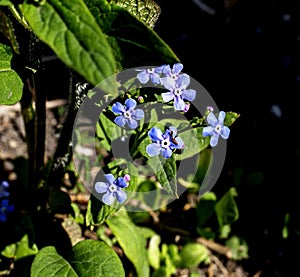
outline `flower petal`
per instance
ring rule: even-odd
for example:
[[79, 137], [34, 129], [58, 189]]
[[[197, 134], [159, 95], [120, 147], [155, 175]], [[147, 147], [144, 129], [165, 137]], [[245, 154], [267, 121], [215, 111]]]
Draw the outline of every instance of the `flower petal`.
[[220, 111], [219, 114], [218, 119], [220, 124], [223, 124], [226, 114], [224, 111]]
[[171, 69], [170, 65], [166, 65], [163, 69], [163, 73], [167, 75], [170, 75], [171, 73]]
[[9, 186], [9, 183], [6, 181], [2, 181], [0, 186], [2, 186], [6, 188], [10, 187]]
[[148, 133], [148, 135], [152, 141], [157, 142], [161, 142], [159, 141], [163, 140], [163, 138], [162, 133], [160, 129], [156, 127], [153, 127], [153, 129], [152, 127]]
[[117, 116], [114, 121], [118, 126], [123, 127], [125, 126], [126, 122], [127, 121], [125, 117], [121, 116]]
[[196, 95], [196, 91], [192, 89], [187, 89], [189, 90], [184, 90], [182, 93], [182, 98], [187, 100], [189, 101], [193, 101], [195, 99]]
[[123, 203], [127, 198], [127, 196], [126, 192], [120, 189], [121, 190], [117, 190], [115, 193], [116, 198], [119, 203]]
[[176, 145], [174, 142], [171, 142], [171, 147], [176, 149], [180, 149], [184, 148], [184, 143], [183, 141], [180, 137], [176, 137], [175, 139], [177, 143]]
[[0, 222], [5, 222], [7, 218], [6, 214], [1, 212], [0, 213]]
[[105, 174], [104, 176], [110, 185], [112, 185], [114, 183], [115, 179], [115, 177], [111, 174]]
[[172, 136], [173, 138], [176, 137], [177, 133], [177, 128], [175, 126], [171, 126], [167, 128], [172, 132]]
[[122, 177], [118, 177], [116, 181], [115, 182], [115, 183], [117, 186], [122, 188], [127, 187], [127, 184], [124, 178]]
[[14, 211], [14, 206], [13, 205], [9, 205], [8, 207], [7, 205], [7, 212], [11, 212]]
[[162, 149], [162, 155], [166, 158], [170, 158], [171, 157], [173, 152], [172, 151], [170, 148], [165, 148], [167, 149]]
[[185, 103], [181, 97], [175, 97], [174, 102], [174, 106], [175, 110], [179, 110], [180, 111], [184, 110], [185, 106]]
[[125, 112], [125, 108], [121, 103], [117, 102], [113, 104], [112, 109], [113, 112], [120, 115], [124, 112]]
[[219, 134], [215, 133], [211, 138], [210, 140], [210, 144], [213, 148], [214, 147], [217, 145], [219, 137]]
[[137, 79], [143, 84], [147, 83], [149, 80], [149, 75], [146, 70], [144, 70], [138, 74], [137, 75]]
[[176, 87], [176, 83], [174, 79], [169, 77], [164, 77], [160, 79], [161, 83], [164, 87], [165, 88], [170, 91], [173, 91]]
[[143, 118], [144, 116], [144, 111], [141, 109], [137, 109], [132, 112], [132, 116], [134, 119], [139, 120]]
[[182, 71], [183, 67], [183, 64], [179, 63], [177, 63], [173, 65], [173, 70], [172, 68], [173, 73], [178, 74]]
[[212, 126], [213, 127], [215, 127], [218, 123], [218, 121], [214, 113], [210, 112], [207, 117], [207, 120], [208, 124]]
[[146, 151], [150, 157], [154, 156], [158, 156], [156, 155], [160, 154], [161, 150], [161, 146], [160, 145], [156, 143], [154, 143], [147, 145], [146, 150]]
[[183, 88], [185, 89], [190, 83], [190, 79], [189, 75], [185, 74], [181, 74], [183, 75], [180, 75], [176, 81], [176, 83], [179, 88]]
[[127, 121], [128, 125], [131, 129], [135, 129], [136, 128], [138, 124], [136, 120], [132, 118], [128, 118]]
[[163, 99], [164, 102], [168, 102], [174, 99], [174, 94], [171, 92], [164, 92], [166, 93], [162, 93], [161, 95]]
[[96, 182], [95, 184], [95, 188], [96, 192], [101, 193], [103, 193], [107, 191], [108, 189], [108, 184], [103, 182]]
[[133, 110], [135, 107], [137, 103], [134, 99], [128, 98], [130, 99], [126, 99], [125, 103], [127, 112], [129, 110]]
[[204, 127], [203, 130], [202, 134], [204, 137], [208, 136], [212, 136], [214, 131], [214, 128], [210, 126], [206, 127]]
[[113, 193], [107, 192], [107, 193], [103, 195], [102, 200], [105, 204], [109, 205], [113, 205], [111, 204], [113, 203], [115, 198], [114, 197]]
[[159, 74], [163, 73], [163, 72], [167, 65], [161, 65], [161, 66], [154, 68], [154, 71]]
[[150, 75], [150, 78], [153, 84], [160, 84], [160, 76], [156, 73], [154, 73]]
[[222, 138], [227, 139], [228, 138], [230, 133], [230, 129], [226, 126], [223, 126], [222, 130], [221, 130], [220, 134]]

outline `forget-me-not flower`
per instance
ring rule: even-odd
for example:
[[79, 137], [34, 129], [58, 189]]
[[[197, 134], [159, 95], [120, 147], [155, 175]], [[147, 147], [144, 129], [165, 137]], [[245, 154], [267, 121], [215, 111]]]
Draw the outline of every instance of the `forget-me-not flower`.
[[119, 203], [123, 203], [127, 198], [127, 193], [123, 190], [121, 190], [129, 185], [125, 181], [129, 179], [127, 175], [124, 179], [123, 177], [118, 177], [116, 180], [112, 174], [105, 174], [105, 179], [106, 177], [107, 182], [96, 182], [95, 184], [95, 188], [96, 192], [101, 193], [106, 193], [102, 195], [102, 202], [108, 205], [112, 205], [116, 198]]
[[0, 184], [0, 198], [5, 197], [7, 197], [11, 194], [7, 191], [5, 190], [9, 187], [9, 183], [6, 181], [2, 181]]
[[170, 65], [166, 65], [163, 69], [163, 74], [164, 74], [168, 77], [173, 79], [176, 80], [180, 74], [180, 72], [181, 72], [183, 68], [183, 64], [179, 63], [175, 63], [171, 69]]
[[146, 84], [150, 79], [153, 84], [160, 84], [160, 80], [161, 74], [162, 73], [165, 66], [166, 65], [162, 65], [162, 66], [152, 68], [142, 69], [136, 69], [136, 71], [141, 71], [141, 72], [137, 74], [137, 78], [142, 84]]
[[112, 107], [112, 111], [117, 114], [120, 115], [115, 118], [114, 122], [121, 127], [124, 127], [127, 122], [128, 126], [132, 129], [135, 129], [137, 126], [137, 120], [143, 119], [144, 115], [144, 111], [141, 109], [135, 109], [137, 102], [133, 99], [128, 99], [125, 101], [125, 105], [123, 105], [119, 102], [116, 102]]
[[14, 206], [9, 204], [9, 200], [7, 199], [3, 199], [2, 201], [1, 199], [0, 206], [0, 222], [5, 222], [7, 218], [7, 213], [12, 212], [14, 210]]
[[185, 74], [180, 74], [177, 79], [175, 79], [168, 77], [161, 78], [161, 84], [168, 90], [170, 91], [161, 94], [164, 102], [168, 102], [172, 100], [174, 101], [174, 107], [176, 110], [183, 111], [185, 108], [185, 104], [184, 100], [192, 101], [194, 100], [196, 95], [196, 91], [192, 89], [186, 89], [187, 87], [190, 83], [190, 79], [189, 75]]
[[176, 127], [172, 126], [169, 126], [164, 133], [158, 128], [157, 127], [153, 127], [148, 133], [148, 134], [152, 141], [153, 142], [146, 147], [146, 151], [150, 157], [155, 156], [161, 154], [166, 158], [170, 158], [172, 154], [174, 149], [183, 149], [184, 145], [184, 144], [183, 140], [179, 137], [175, 136], [177, 135], [177, 131]]
[[209, 136], [211, 136], [210, 143], [211, 146], [213, 147], [217, 145], [219, 137], [220, 136], [224, 139], [228, 138], [230, 133], [230, 129], [226, 126], [224, 126], [224, 121], [226, 113], [224, 111], [220, 111], [217, 119], [214, 113], [210, 112], [207, 116], [206, 120], [207, 122], [210, 126], [204, 127], [203, 130], [203, 135], [204, 137]]

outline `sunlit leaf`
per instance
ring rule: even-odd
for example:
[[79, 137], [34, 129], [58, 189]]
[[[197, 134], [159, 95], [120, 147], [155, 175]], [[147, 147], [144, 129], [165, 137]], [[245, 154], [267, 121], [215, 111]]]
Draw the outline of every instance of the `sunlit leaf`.
[[[75, 0], [71, 1], [65, 0], [51, 0], [42, 2], [39, 6], [25, 3], [21, 5], [25, 17], [36, 36], [51, 47], [56, 54], [65, 64], [79, 73], [88, 81], [95, 85], [99, 83], [115, 73], [115, 63], [110, 46], [107, 41], [106, 37], [102, 32], [91, 13], [82, 0]], [[111, 93], [114, 93], [116, 84], [109, 77], [108, 83], [103, 85], [103, 88]]]
[[23, 87], [23, 83], [21, 79], [17, 73], [12, 69], [11, 65], [11, 61], [13, 57], [12, 49], [8, 46], [0, 43], [0, 92], [1, 90], [0, 97], [0, 105], [2, 104], [7, 105], [11, 105], [17, 103], [21, 99]]
[[148, 277], [150, 272], [149, 271], [149, 267], [147, 254], [146, 249], [146, 241], [143, 237], [138, 229], [135, 225], [126, 214], [125, 210], [120, 212], [111, 217], [107, 220], [107, 224], [112, 231], [114, 235], [115, 235], [125, 254], [135, 267], [136, 271], [138, 277]]
[[90, 276], [109, 277], [121, 277], [125, 276], [124, 270], [121, 261], [113, 249], [108, 246], [104, 242], [93, 240], [85, 240], [76, 244], [73, 248], [72, 254], [62, 257], [53, 246], [48, 246], [41, 249], [34, 259], [31, 269], [31, 277], [53, 277], [57, 276], [64, 277], [86, 277]]
[[110, 44], [113, 49], [115, 58], [121, 69], [126, 68], [132, 68], [145, 65], [157, 65], [157, 66], [168, 63], [172, 64], [179, 61], [179, 59], [173, 51], [160, 37], [157, 33], [138, 20], [136, 17], [129, 13], [126, 9], [116, 5], [109, 5], [102, 0], [85, 0], [85, 2], [93, 14], [104, 33], [107, 34]]
[[113, 3], [125, 8], [133, 15], [138, 19], [146, 24], [150, 27], [153, 28], [161, 12], [161, 10], [158, 4], [152, 0], [109, 0], [109, 2]]

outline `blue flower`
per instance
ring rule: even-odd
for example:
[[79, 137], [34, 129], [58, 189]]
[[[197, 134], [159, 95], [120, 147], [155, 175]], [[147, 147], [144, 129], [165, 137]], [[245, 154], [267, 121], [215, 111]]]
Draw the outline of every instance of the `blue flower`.
[[2, 201], [1, 199], [0, 210], [0, 222], [5, 222], [7, 218], [7, 213], [12, 212], [14, 210], [14, 206], [13, 205], [9, 205], [9, 200], [7, 199], [3, 199]]
[[213, 147], [217, 145], [219, 137], [220, 136], [224, 139], [228, 138], [230, 133], [230, 129], [226, 126], [224, 126], [224, 121], [226, 113], [224, 111], [220, 111], [218, 118], [218, 120], [213, 112], [209, 113], [206, 120], [207, 122], [210, 126], [206, 127], [203, 128], [203, 135], [204, 137], [209, 136], [211, 136], [210, 143], [211, 146]]
[[152, 128], [148, 133], [148, 134], [151, 139], [153, 143], [149, 144], [146, 148], [147, 153], [150, 157], [155, 156], [161, 154], [166, 158], [170, 158], [174, 149], [183, 149], [184, 145], [183, 141], [180, 137], [176, 137], [177, 133], [177, 131], [176, 127], [172, 126], [171, 125], [163, 134], [162, 132], [159, 128], [155, 127]]
[[175, 63], [177, 64], [174, 64], [172, 68], [168, 65], [163, 68], [163, 74], [167, 75], [166, 76], [171, 78], [175, 80], [177, 79], [179, 75], [183, 68], [183, 64], [179, 63]]
[[137, 79], [143, 84], [147, 83], [150, 79], [153, 84], [160, 84], [160, 75], [163, 71], [163, 69], [165, 66], [166, 65], [161, 65], [163, 66], [153, 68], [143, 69], [136, 69], [137, 71], [141, 71], [141, 72], [137, 74]]
[[190, 83], [190, 77], [186, 74], [180, 74], [177, 79], [175, 79], [168, 77], [161, 78], [161, 82], [164, 87], [169, 91], [161, 94], [164, 102], [170, 102], [168, 101], [174, 100], [174, 107], [176, 110], [183, 111], [185, 108], [185, 104], [184, 100], [192, 101], [194, 100], [196, 95], [196, 91], [192, 89], [186, 89], [187, 87]]
[[128, 99], [125, 101], [125, 105], [120, 104], [122, 103], [116, 102], [112, 107], [112, 111], [117, 114], [120, 115], [115, 118], [114, 122], [121, 127], [124, 127], [127, 122], [128, 126], [132, 129], [135, 129], [137, 126], [137, 120], [143, 119], [144, 115], [144, 111], [141, 109], [135, 109], [137, 102], [133, 99]]
[[0, 198], [5, 197], [7, 197], [11, 194], [7, 191], [5, 190], [9, 187], [9, 183], [6, 181], [2, 181], [0, 184]]
[[112, 205], [115, 199], [116, 198], [119, 203], [123, 203], [127, 198], [127, 196], [126, 192], [122, 190], [124, 188], [128, 186], [125, 179], [122, 177], [118, 177], [116, 180], [112, 174], [105, 174], [105, 179], [106, 177], [107, 182], [96, 182], [95, 184], [95, 188], [96, 192], [101, 193], [105, 193], [102, 198], [103, 203], [107, 204], [108, 205]]

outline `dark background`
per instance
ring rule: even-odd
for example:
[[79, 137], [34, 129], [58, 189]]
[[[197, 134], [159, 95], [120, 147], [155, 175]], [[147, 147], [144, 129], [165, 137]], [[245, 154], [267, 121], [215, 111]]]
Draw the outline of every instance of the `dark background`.
[[[261, 276], [296, 276], [299, 272], [298, 265], [300, 229], [299, 194], [298, 195], [300, 161], [298, 98], [300, 86], [300, 15], [297, 1], [238, 0], [234, 1], [201, 1], [209, 6], [215, 12], [211, 15], [199, 7], [196, 0], [158, 0], [162, 11], [154, 29], [171, 47], [184, 65], [183, 71], [189, 74], [204, 86], [212, 96], [221, 110], [238, 112], [241, 116], [231, 128], [231, 134], [227, 144], [227, 154], [223, 174], [213, 189], [219, 195], [231, 186], [236, 185], [238, 194], [237, 201], [240, 214], [239, 220], [233, 224], [233, 231], [245, 238], [249, 246], [249, 259], [243, 262], [245, 268], [250, 274], [254, 274], [260, 269], [264, 270]], [[288, 213], [289, 217], [288, 227], [289, 233], [288, 238], [283, 238], [282, 233], [285, 217]], [[234, 184], [234, 179], [229, 173], [242, 172], [239, 183]]]

